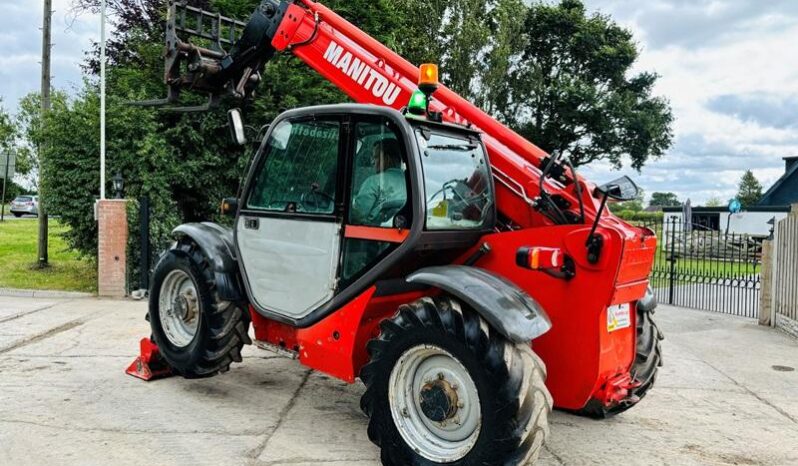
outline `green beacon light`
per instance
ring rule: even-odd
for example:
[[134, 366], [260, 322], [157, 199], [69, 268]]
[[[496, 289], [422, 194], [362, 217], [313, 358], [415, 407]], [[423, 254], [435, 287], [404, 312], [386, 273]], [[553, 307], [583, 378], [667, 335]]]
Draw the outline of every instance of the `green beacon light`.
[[427, 98], [425, 94], [420, 90], [415, 90], [411, 96], [408, 106], [408, 110], [411, 114], [418, 115], [423, 115], [426, 113], [427, 105]]

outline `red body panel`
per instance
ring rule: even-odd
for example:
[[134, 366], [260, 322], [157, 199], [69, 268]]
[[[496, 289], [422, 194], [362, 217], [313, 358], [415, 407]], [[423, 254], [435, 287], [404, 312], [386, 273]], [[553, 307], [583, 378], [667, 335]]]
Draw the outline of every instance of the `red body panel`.
[[[486, 236], [484, 240], [491, 245], [492, 251], [478, 265], [510, 280], [537, 300], [547, 312], [552, 322], [552, 330], [533, 342], [533, 347], [546, 363], [548, 370], [547, 384], [559, 408], [580, 409], [605, 382], [619, 374], [627, 374], [635, 356], [635, 344], [634, 313], [629, 327], [609, 333], [607, 329], [607, 307], [612, 304], [616, 291], [616, 279], [624, 254], [623, 245], [633, 248], [617, 230], [599, 230], [608, 246], [602, 251], [601, 262], [591, 266], [587, 261], [584, 244], [589, 233], [589, 227], [575, 229], [571, 226], [534, 228], [534, 241], [530, 242], [530, 230], [523, 230]], [[539, 272], [524, 269], [515, 265], [515, 253], [521, 246], [561, 247], [577, 264], [577, 275], [571, 280], [558, 279]], [[633, 283], [643, 287], [643, 293], [647, 282], [645, 276]], [[639, 299], [639, 294], [625, 303]]]
[[[537, 300], [551, 317], [553, 329], [532, 343], [548, 366], [548, 384], [557, 407], [579, 409], [593, 397], [609, 405], [622, 399], [634, 384], [628, 371], [635, 357], [635, 323], [634, 302], [643, 297], [653, 261], [656, 240], [651, 232], [629, 226], [605, 211], [598, 232], [604, 239], [600, 261], [593, 265], [587, 260], [585, 244], [590, 225], [553, 226], [551, 221], [531, 207], [532, 199], [539, 195], [540, 163], [546, 153], [450, 90], [442, 86], [435, 94], [431, 109], [442, 113], [445, 121], [457, 123], [470, 123], [482, 132], [496, 180], [496, 198], [499, 211], [521, 229], [488, 235], [484, 239], [493, 248], [477, 265], [507, 278]], [[289, 50], [356, 101], [400, 109], [406, 105], [416, 87], [417, 68], [324, 6], [309, 0], [302, 0], [306, 8], [291, 4], [272, 44], [277, 50]], [[253, 322], [257, 339], [297, 350], [303, 364], [349, 382], [353, 382], [367, 359], [366, 342], [379, 334], [379, 322], [395, 313], [399, 306], [422, 296], [419, 292], [375, 299], [372, 288], [316, 325], [305, 329], [297, 329], [265, 319], [253, 312]], [[515, 263], [516, 250], [526, 246], [560, 248], [576, 261], [576, 275], [571, 281], [518, 267]], [[608, 332], [607, 306], [629, 303], [631, 311], [629, 326]], [[592, 186], [580, 179], [588, 224], [597, 216], [598, 200], [592, 196]], [[573, 205], [577, 205], [575, 182], [565, 187], [554, 181], [546, 181], [546, 191], [560, 195]], [[374, 231], [347, 227], [346, 236], [372, 238]], [[399, 242], [406, 238], [393, 232], [390, 239]]]
[[366, 345], [369, 340], [379, 336], [379, 322], [395, 314], [399, 306], [422, 297], [422, 293], [411, 293], [384, 297], [372, 298], [375, 291], [373, 286], [345, 306], [315, 325], [302, 329], [297, 328], [262, 317], [252, 308], [250, 309], [256, 340], [266, 342], [298, 353], [298, 359], [304, 365], [350, 383], [354, 382], [362, 367], [368, 360]]
[[401, 243], [405, 241], [409, 235], [409, 230], [394, 229], [374, 227], [347, 225], [345, 228], [345, 238], [354, 239], [360, 239], [378, 241], [393, 243]]

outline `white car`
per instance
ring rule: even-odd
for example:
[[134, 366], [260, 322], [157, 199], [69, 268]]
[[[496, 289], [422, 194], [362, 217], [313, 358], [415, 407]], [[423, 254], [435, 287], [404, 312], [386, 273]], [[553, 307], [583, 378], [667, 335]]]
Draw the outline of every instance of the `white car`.
[[20, 217], [24, 215], [34, 215], [38, 216], [39, 204], [39, 200], [38, 196], [24, 195], [23, 196], [19, 196], [12, 201], [10, 211], [15, 217]]

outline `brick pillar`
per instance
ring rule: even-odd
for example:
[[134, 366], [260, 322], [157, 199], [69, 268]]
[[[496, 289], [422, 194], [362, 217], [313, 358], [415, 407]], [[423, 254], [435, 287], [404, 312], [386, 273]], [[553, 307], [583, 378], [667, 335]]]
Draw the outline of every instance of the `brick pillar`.
[[126, 293], [126, 253], [128, 233], [127, 213], [125, 200], [100, 200], [97, 204], [98, 236], [98, 295], [106, 297], [124, 297]]

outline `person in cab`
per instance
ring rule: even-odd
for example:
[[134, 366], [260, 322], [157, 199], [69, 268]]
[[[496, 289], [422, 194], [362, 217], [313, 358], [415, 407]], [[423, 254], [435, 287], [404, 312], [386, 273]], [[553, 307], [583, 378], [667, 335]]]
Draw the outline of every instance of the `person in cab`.
[[353, 200], [352, 221], [356, 224], [372, 226], [381, 226], [390, 221], [404, 206], [407, 200], [406, 178], [402, 168], [401, 147], [396, 139], [386, 138], [375, 142], [373, 146], [372, 159], [374, 166], [375, 174], [367, 178], [362, 184]]

